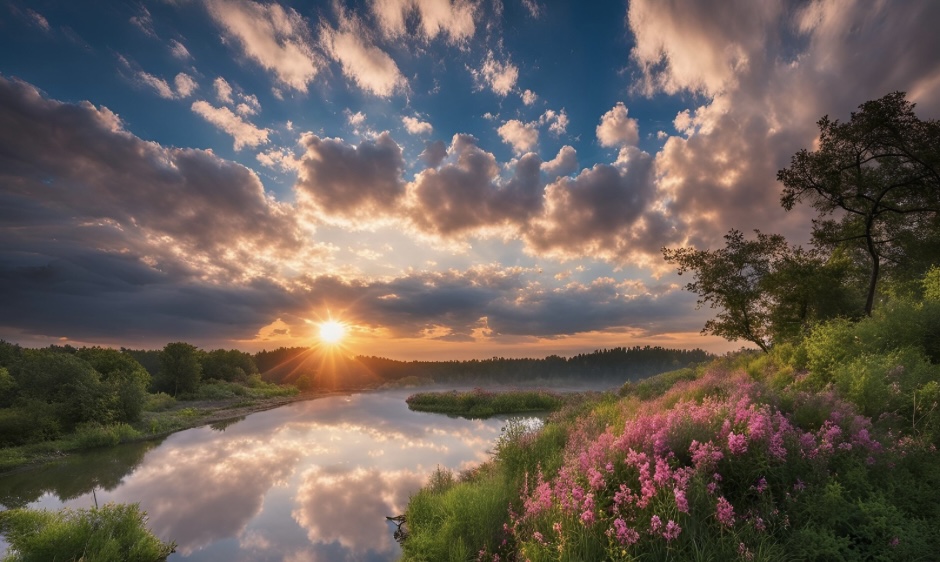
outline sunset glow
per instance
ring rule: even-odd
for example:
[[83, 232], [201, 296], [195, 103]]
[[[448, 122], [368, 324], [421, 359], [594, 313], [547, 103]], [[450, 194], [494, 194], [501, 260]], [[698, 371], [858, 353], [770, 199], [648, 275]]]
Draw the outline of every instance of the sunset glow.
[[346, 334], [346, 328], [342, 323], [332, 320], [321, 323], [319, 326], [319, 336], [321, 341], [327, 344], [337, 344], [341, 342]]

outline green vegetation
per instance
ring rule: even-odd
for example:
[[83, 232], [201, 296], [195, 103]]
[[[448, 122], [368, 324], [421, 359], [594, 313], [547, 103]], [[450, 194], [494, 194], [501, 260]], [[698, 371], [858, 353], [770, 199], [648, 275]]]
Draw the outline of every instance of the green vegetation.
[[406, 399], [410, 410], [439, 413], [476, 418], [483, 418], [501, 414], [511, 414], [533, 412], [546, 412], [556, 410], [564, 404], [565, 397], [557, 393], [541, 390], [514, 390], [498, 392], [490, 392], [479, 388], [468, 391], [430, 392], [413, 394]]
[[111, 562], [117, 560], [140, 562], [156, 562], [164, 560], [175, 550], [175, 544], [162, 542], [146, 528], [146, 514], [141, 512], [137, 504], [108, 504], [100, 508], [74, 510], [64, 509], [57, 512], [19, 508], [0, 513], [0, 530], [10, 544], [10, 550], [4, 560], [10, 562], [44, 562], [51, 561], [74, 562]]
[[[56, 458], [67, 452], [149, 438], [196, 425], [210, 418], [218, 419], [217, 410], [234, 405], [244, 407], [298, 394], [298, 388], [269, 383], [262, 379], [249, 354], [233, 350], [217, 350], [206, 353], [186, 343], [170, 343], [160, 352], [136, 352], [95, 347], [77, 349], [69, 346], [29, 350], [0, 340], [0, 471], [15, 468], [28, 463]], [[135, 357], [162, 367], [152, 375]], [[185, 406], [186, 401], [212, 402], [212, 406], [195, 408]]]
[[411, 535], [403, 546], [405, 560], [618, 560], [932, 560], [940, 550], [940, 282], [940, 121], [919, 121], [902, 93], [864, 104], [845, 125], [823, 117], [818, 151], [801, 151], [779, 176], [785, 187], [781, 203], [788, 209], [804, 199], [818, 211], [812, 251], [789, 245], [781, 236], [758, 233], [753, 241], [732, 229], [720, 250], [664, 249], [665, 259], [694, 277], [686, 287], [719, 313], [702, 331], [755, 344], [761, 351], [743, 351], [696, 366], [679, 365], [657, 376], [624, 384], [617, 397], [607, 395], [560, 409], [537, 431], [509, 425], [488, 464], [458, 476], [442, 470], [410, 501], [406, 515]]

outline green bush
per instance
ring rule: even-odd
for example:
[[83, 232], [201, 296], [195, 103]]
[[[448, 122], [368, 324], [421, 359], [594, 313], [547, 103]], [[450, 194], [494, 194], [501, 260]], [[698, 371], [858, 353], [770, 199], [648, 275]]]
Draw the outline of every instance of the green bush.
[[641, 400], [647, 400], [661, 396], [676, 384], [683, 381], [691, 381], [697, 378], [695, 369], [689, 367], [663, 373], [635, 382], [627, 382], [620, 388], [619, 393], [620, 397], [635, 396]]
[[78, 427], [71, 439], [80, 448], [91, 448], [113, 446], [133, 438], [137, 437], [141, 434], [126, 423], [113, 424], [115, 425], [104, 426], [97, 424], [86, 424]]
[[146, 514], [140, 510], [138, 504], [107, 504], [100, 508], [71, 510], [65, 509], [55, 512], [43, 510], [15, 509], [0, 513], [0, 528], [11, 547], [4, 560], [8, 562], [45, 562], [54, 561], [111, 562], [115, 561], [140, 562], [156, 562], [164, 560], [175, 550], [175, 543], [163, 543], [146, 528]]
[[172, 408], [176, 403], [176, 399], [164, 392], [160, 392], [148, 395], [144, 405], [144, 411], [155, 412], [164, 411]]

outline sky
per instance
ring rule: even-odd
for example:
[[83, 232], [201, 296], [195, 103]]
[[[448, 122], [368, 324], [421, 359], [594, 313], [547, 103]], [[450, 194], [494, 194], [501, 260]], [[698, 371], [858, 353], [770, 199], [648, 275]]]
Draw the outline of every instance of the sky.
[[68, 2], [7, 0], [0, 7], [0, 338], [30, 346], [61, 344], [159, 348], [172, 341], [246, 350], [317, 345], [319, 325], [331, 319], [345, 324], [344, 351], [403, 359], [450, 359], [566, 355], [619, 346], [650, 345], [727, 351], [743, 345], [698, 333], [713, 311], [696, 309], [696, 298], [662, 258], [662, 247], [718, 248], [729, 229], [782, 233], [795, 244], [809, 241], [811, 209], [782, 210], [776, 174], [799, 149], [812, 148], [822, 115], [845, 120], [860, 103], [904, 90], [920, 118], [940, 118], [940, 3], [930, 0], [549, 2], [545, 0], [370, 0], [363, 2], [181, 0]]

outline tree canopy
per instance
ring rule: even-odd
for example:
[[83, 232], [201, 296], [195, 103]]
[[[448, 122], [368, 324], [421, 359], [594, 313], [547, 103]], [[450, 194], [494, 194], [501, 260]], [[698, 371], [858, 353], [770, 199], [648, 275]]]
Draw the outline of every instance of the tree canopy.
[[792, 157], [790, 167], [780, 170], [777, 176], [784, 186], [780, 202], [788, 211], [803, 200], [819, 211], [819, 218], [814, 221], [813, 232], [815, 243], [824, 248], [845, 247], [867, 258], [869, 273], [865, 312], [871, 314], [879, 278], [887, 270], [898, 276], [920, 278], [940, 253], [940, 121], [919, 119], [914, 113], [914, 104], [906, 100], [904, 92], [894, 92], [880, 99], [866, 102], [844, 123], [825, 116], [818, 122], [820, 133], [818, 149], [811, 151], [803, 149]]

